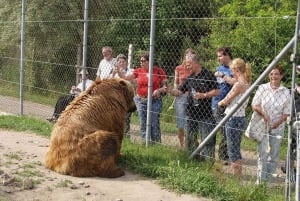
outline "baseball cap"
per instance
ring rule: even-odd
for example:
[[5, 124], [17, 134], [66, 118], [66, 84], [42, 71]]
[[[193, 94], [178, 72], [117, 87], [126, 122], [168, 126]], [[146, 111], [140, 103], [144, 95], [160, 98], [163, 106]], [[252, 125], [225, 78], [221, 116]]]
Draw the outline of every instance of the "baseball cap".
[[[82, 69], [79, 74], [82, 75], [84, 73]], [[89, 74], [87, 70], [86, 69], [86, 74]]]

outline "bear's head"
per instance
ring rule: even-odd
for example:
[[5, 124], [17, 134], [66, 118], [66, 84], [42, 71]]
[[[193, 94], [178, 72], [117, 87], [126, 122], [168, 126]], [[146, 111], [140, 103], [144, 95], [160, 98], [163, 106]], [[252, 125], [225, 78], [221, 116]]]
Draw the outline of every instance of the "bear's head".
[[120, 86], [122, 86], [124, 93], [124, 94], [128, 94], [126, 95], [125, 96], [127, 102], [128, 108], [128, 112], [132, 112], [136, 111], [136, 106], [134, 102], [134, 89], [131, 83], [123, 79], [119, 79]]
[[124, 79], [118, 78], [111, 78], [113, 79], [109, 79], [99, 80], [95, 81], [94, 85], [89, 88], [86, 93], [91, 95], [94, 96], [101, 96], [105, 95], [106, 99], [113, 100], [119, 102], [124, 106], [126, 111], [131, 112], [135, 111], [136, 107], [134, 101], [134, 89], [132, 84], [128, 81]]

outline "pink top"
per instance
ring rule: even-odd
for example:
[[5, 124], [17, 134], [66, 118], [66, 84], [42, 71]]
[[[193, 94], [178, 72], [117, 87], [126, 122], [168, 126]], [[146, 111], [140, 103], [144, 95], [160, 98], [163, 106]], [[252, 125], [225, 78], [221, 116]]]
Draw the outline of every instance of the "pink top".
[[183, 65], [180, 65], [175, 68], [175, 72], [177, 72], [178, 80], [177, 86], [178, 84], [178, 86], [182, 84], [184, 82], [185, 78], [189, 76], [191, 72]]

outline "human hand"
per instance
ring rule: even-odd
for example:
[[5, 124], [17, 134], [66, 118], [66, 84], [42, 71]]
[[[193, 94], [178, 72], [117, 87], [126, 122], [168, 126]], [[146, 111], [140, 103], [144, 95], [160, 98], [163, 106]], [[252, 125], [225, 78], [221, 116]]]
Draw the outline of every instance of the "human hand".
[[74, 84], [71, 88], [71, 93], [75, 93], [76, 87]]
[[226, 115], [225, 114], [225, 112], [226, 106], [219, 106], [218, 104], [217, 111], [217, 115], [222, 116]]
[[225, 74], [218, 71], [217, 72], [216, 71], [214, 75], [217, 77], [224, 77]]
[[159, 90], [161, 89], [157, 89], [153, 91], [152, 97], [155, 99], [160, 97], [160, 95], [161, 95]]

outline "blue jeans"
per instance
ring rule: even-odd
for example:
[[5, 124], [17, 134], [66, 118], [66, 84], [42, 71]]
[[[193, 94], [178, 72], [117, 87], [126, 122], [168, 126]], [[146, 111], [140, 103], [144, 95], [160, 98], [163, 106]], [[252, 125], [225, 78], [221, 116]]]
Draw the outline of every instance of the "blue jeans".
[[264, 182], [268, 182], [271, 183], [273, 178], [273, 174], [275, 173], [277, 165], [279, 158], [279, 153], [283, 135], [284, 131], [284, 126], [280, 129], [272, 130], [270, 134], [267, 134], [263, 135], [262, 141], [258, 144], [258, 171], [257, 175], [258, 183]]
[[176, 118], [177, 128], [185, 128], [186, 121], [187, 117], [186, 113], [187, 101], [187, 94], [183, 94], [177, 97], [176, 96], [175, 102]]
[[227, 148], [229, 159], [232, 162], [234, 162], [242, 159], [240, 146], [242, 137], [242, 135], [246, 127], [246, 117], [231, 117], [227, 122], [226, 121], [225, 128], [227, 143]]
[[[194, 120], [188, 116], [187, 125], [186, 146], [188, 150], [192, 152], [193, 151], [198, 147], [199, 143], [197, 137], [200, 129], [201, 136], [200, 134], [201, 141], [203, 141], [210, 133], [214, 128], [216, 126], [214, 118], [210, 118], [197, 120]], [[208, 158], [214, 159], [215, 157], [215, 153], [216, 135], [214, 135], [207, 143], [203, 148], [200, 153], [201, 156], [210, 157]]]
[[[152, 103], [151, 120], [151, 125], [150, 140], [152, 142], [161, 142], [161, 138], [160, 121], [160, 116], [162, 109], [162, 99], [161, 97], [156, 99], [152, 99]], [[146, 140], [146, 135], [147, 115], [147, 99], [141, 98], [138, 96], [134, 96], [134, 101], [136, 105], [139, 118], [141, 132], [141, 136], [143, 140]]]

